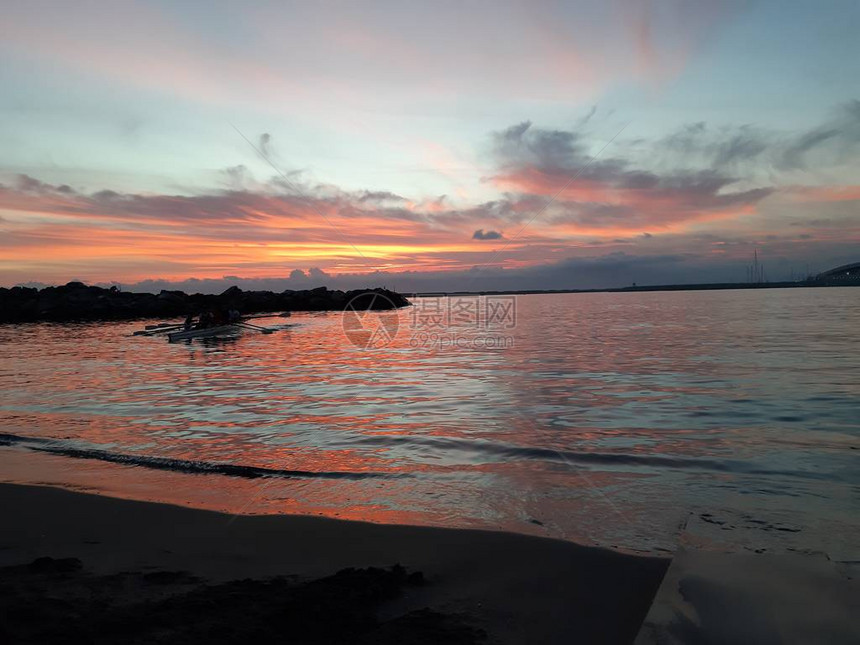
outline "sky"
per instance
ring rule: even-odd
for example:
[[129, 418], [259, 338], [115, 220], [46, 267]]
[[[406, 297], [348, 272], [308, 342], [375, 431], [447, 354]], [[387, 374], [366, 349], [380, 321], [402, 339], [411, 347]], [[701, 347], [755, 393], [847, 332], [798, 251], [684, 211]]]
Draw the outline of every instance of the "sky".
[[175, 288], [215, 292], [235, 283], [247, 288], [388, 286], [402, 291], [597, 288], [649, 284], [743, 281], [756, 252], [770, 280], [793, 279], [860, 259], [860, 5], [856, 2], [691, 2], [673, 1], [527, 2], [51, 2], [0, 0], [0, 286], [64, 283], [73, 280], [138, 289]]

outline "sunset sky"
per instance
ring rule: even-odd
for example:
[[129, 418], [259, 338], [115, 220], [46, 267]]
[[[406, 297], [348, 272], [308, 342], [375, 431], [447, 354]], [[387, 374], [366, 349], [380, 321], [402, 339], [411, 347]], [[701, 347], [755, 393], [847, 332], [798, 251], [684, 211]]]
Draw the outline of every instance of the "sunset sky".
[[787, 279], [860, 259], [860, 2], [824, 2], [350, 2], [3, 2], [0, 26], [0, 284], [85, 282], [217, 290], [236, 282], [243, 286], [387, 286], [403, 290], [605, 287], [630, 284], [741, 281], [756, 249], [771, 280]]

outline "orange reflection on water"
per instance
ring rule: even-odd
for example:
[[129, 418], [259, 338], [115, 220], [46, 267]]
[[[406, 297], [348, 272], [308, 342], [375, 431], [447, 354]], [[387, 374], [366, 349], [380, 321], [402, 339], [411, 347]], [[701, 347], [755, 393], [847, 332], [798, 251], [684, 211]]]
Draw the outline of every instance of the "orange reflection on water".
[[[761, 514], [773, 509], [810, 515], [830, 532], [850, 514], [849, 449], [858, 432], [855, 406], [860, 386], [850, 375], [860, 364], [834, 321], [845, 320], [860, 298], [859, 290], [829, 289], [740, 292], [585, 294], [518, 297], [515, 327], [490, 331], [472, 323], [448, 321], [439, 333], [473, 342], [490, 333], [510, 337], [513, 343], [494, 350], [469, 342], [456, 346], [415, 344], [414, 309], [397, 312], [398, 330], [391, 343], [370, 350], [357, 346], [343, 333], [340, 313], [296, 314], [287, 325], [276, 317], [263, 323], [284, 328], [272, 335], [241, 334], [228, 338], [169, 345], [164, 338], [130, 337], [142, 323], [60, 325], [40, 324], [1, 327], [0, 432], [16, 436], [1, 451], [4, 480], [86, 487], [114, 495], [192, 505], [231, 512], [317, 514], [370, 521], [502, 528], [633, 548], [673, 545], [679, 514], [698, 506], [737, 504]], [[237, 473], [216, 474], [205, 474], [205, 467], [221, 464], [261, 470]]]

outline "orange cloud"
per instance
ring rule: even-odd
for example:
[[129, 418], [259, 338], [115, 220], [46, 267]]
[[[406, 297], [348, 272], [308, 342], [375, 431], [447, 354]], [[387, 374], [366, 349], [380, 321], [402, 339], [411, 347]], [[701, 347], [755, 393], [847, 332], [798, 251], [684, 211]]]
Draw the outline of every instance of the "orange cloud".
[[8, 272], [25, 267], [38, 273], [37, 267], [52, 271], [76, 265], [79, 276], [92, 276], [103, 266], [99, 279], [137, 280], [158, 273], [166, 277], [214, 277], [243, 270], [256, 276], [281, 276], [296, 267], [316, 266], [335, 273], [390, 269], [441, 270], [462, 266], [460, 258], [473, 258], [487, 252], [486, 244], [472, 238], [472, 218], [484, 216], [480, 210], [462, 220], [450, 216], [439, 199], [405, 207], [383, 205], [361, 194], [334, 193], [307, 198], [281, 194], [223, 191], [190, 196], [122, 194], [107, 190], [84, 195], [62, 186], [52, 186], [22, 175], [16, 188], [0, 187], [0, 211], [6, 215], [0, 225], [2, 232], [0, 269]]

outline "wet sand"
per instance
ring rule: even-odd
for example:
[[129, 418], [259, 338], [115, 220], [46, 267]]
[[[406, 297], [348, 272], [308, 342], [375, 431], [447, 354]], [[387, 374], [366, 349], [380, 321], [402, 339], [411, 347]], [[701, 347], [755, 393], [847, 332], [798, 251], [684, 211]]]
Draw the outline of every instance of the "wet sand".
[[66, 642], [228, 642], [239, 640], [294, 642], [630, 643], [635, 637], [670, 562], [666, 559], [637, 557], [555, 540], [497, 532], [383, 525], [300, 516], [235, 516], [175, 506], [117, 499], [50, 488], [0, 484], [0, 499], [6, 520], [0, 534], [3, 605], [17, 609], [6, 613], [3, 637], [21, 642], [37, 642], [45, 634], [67, 634]]

